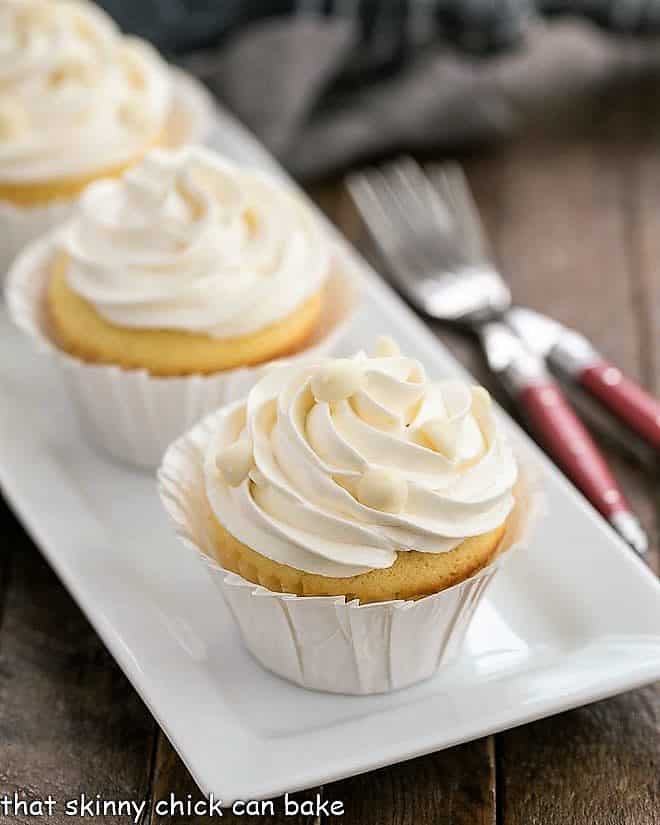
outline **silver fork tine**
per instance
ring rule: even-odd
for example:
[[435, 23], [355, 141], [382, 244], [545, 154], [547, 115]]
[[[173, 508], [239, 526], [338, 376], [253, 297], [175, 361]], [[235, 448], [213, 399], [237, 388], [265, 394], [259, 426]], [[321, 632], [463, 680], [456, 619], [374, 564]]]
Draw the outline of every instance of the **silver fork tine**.
[[448, 163], [434, 167], [430, 171], [430, 179], [440, 195], [447, 203], [455, 219], [456, 230], [462, 235], [464, 249], [472, 263], [489, 257], [489, 251], [486, 233], [478, 210], [475, 203], [466, 177], [461, 167], [455, 163]]
[[428, 221], [427, 202], [429, 191], [428, 182], [417, 167], [411, 163], [393, 163], [383, 168], [382, 173], [379, 178], [379, 193], [384, 203], [396, 216], [396, 222], [402, 237], [410, 244], [411, 237], [418, 239], [423, 232]]
[[389, 203], [389, 196], [385, 199], [382, 193], [382, 188], [381, 176], [376, 169], [366, 172], [352, 175], [347, 182], [348, 187], [351, 194], [361, 212], [374, 239], [395, 268], [403, 268], [408, 266], [406, 245], [399, 236], [400, 231], [396, 224], [395, 217], [396, 213]]
[[380, 246], [395, 268], [417, 272], [426, 264], [419, 260], [415, 252], [417, 245], [410, 242], [410, 231], [401, 213], [400, 203], [392, 192], [391, 183], [379, 169], [372, 169], [367, 172], [353, 176], [349, 181], [349, 190], [359, 206], [376, 243]]
[[[384, 169], [385, 176], [391, 191], [399, 202], [402, 214], [408, 217], [410, 223], [414, 225], [416, 231], [419, 231], [418, 219], [428, 220], [428, 209], [433, 194], [427, 178], [417, 163], [410, 158], [405, 158], [400, 161], [393, 163]], [[448, 218], [445, 211], [445, 223]]]
[[394, 237], [392, 216], [384, 208], [381, 200], [376, 193], [374, 185], [375, 170], [366, 170], [359, 173], [352, 173], [347, 179], [347, 188], [365, 220], [370, 231], [385, 250], [389, 250], [393, 245]]
[[[381, 248], [389, 261], [394, 274], [403, 277], [444, 277], [446, 283], [450, 273], [465, 272], [465, 267], [482, 264], [484, 244], [477, 211], [471, 200], [461, 169], [456, 165], [436, 166], [433, 179], [410, 157], [350, 176], [347, 182], [348, 188], [363, 216], [375, 241]], [[491, 279], [499, 277], [492, 271]]]
[[417, 262], [417, 268], [423, 268], [426, 273], [439, 268], [450, 269], [463, 262], [464, 255], [457, 242], [456, 223], [450, 211], [421, 167], [410, 157], [386, 166], [382, 177], [383, 189], [380, 193], [387, 202], [386, 209], [396, 210], [397, 222], [402, 238], [409, 247]]
[[348, 188], [373, 237], [389, 264], [390, 273], [405, 293], [429, 314], [453, 320], [482, 317], [494, 311], [494, 307], [507, 307], [510, 302], [510, 292], [486, 253], [480, 222], [460, 167], [451, 165], [435, 167], [432, 180], [411, 158], [380, 168], [353, 174], [347, 181]]
[[426, 265], [431, 268], [437, 267], [439, 261], [448, 267], [461, 258], [461, 249], [457, 243], [456, 222], [448, 206], [439, 195], [425, 171], [411, 158], [395, 167], [395, 181], [398, 193], [407, 192], [410, 199], [417, 192], [420, 209], [416, 213], [403, 202], [404, 217], [420, 241], [420, 248], [425, 254]]
[[[416, 165], [393, 163], [384, 170], [381, 182], [382, 186], [380, 193], [386, 208], [390, 210], [396, 217], [397, 230], [406, 249], [406, 258], [409, 266], [415, 271], [426, 272], [438, 263], [437, 252], [430, 254], [430, 242], [428, 197], [430, 193], [429, 183]], [[438, 225], [437, 230], [438, 234], [442, 234], [442, 228]], [[443, 248], [443, 258], [447, 253], [447, 249]]]
[[391, 167], [386, 174], [377, 169], [352, 175], [347, 182], [350, 193], [357, 203], [376, 242], [383, 250], [394, 266], [414, 272], [420, 272], [428, 267], [428, 263], [419, 253], [419, 243], [411, 243], [411, 235], [414, 230], [416, 239], [418, 228], [411, 224], [397, 192], [392, 176]]
[[434, 237], [438, 232], [442, 237], [454, 232], [452, 217], [445, 203], [438, 197], [438, 193], [431, 181], [419, 164], [411, 158], [406, 158], [394, 163], [388, 167], [391, 187], [400, 199], [404, 208], [404, 214], [411, 218], [419, 218], [419, 222], [414, 226], [417, 231], [425, 230], [427, 235], [430, 234], [428, 230], [432, 228]]

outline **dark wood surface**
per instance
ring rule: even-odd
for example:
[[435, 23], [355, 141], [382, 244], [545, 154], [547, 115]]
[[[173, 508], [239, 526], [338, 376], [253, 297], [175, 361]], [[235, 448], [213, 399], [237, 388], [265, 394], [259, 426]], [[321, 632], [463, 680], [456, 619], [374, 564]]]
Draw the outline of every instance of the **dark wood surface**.
[[[660, 393], [660, 113], [657, 106], [658, 77], [632, 82], [624, 95], [602, 96], [561, 130], [544, 130], [509, 143], [472, 152], [463, 159], [503, 269], [519, 301], [539, 308], [585, 331], [605, 353], [654, 390]], [[18, 791], [27, 799], [72, 797], [82, 793], [147, 802], [141, 822], [165, 824], [207, 820], [158, 817], [154, 803], [172, 792], [180, 799], [199, 797], [190, 775], [87, 622], [6, 507], [0, 513], [0, 796]], [[310, 791], [297, 797], [344, 801], [343, 822], [380, 825], [436, 823], [440, 825], [568, 825], [572, 823], [650, 825], [660, 822], [660, 684], [451, 749]], [[635, 460], [604, 435], [601, 441], [652, 539], [651, 565], [659, 569], [660, 478], [656, 470]], [[322, 207], [359, 246], [365, 239], [350, 203], [338, 181], [329, 181], [310, 190]], [[507, 405], [490, 379], [472, 340], [437, 326], [438, 337]], [[224, 822], [312, 823], [326, 818], [234, 817], [226, 813]], [[46, 821], [59, 824], [80, 821], [60, 813]], [[42, 821], [31, 817], [4, 818], [0, 811], [0, 822]], [[98, 816], [94, 822], [130, 821]]]

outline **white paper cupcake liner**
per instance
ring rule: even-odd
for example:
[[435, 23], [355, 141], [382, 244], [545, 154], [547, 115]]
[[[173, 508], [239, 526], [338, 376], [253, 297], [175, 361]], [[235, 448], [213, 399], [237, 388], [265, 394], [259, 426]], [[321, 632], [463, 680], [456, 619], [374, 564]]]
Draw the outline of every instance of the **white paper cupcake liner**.
[[0, 199], [0, 286], [1, 288], [11, 264], [20, 251], [36, 238], [40, 237], [47, 233], [54, 227], [66, 221], [71, 215], [76, 202], [76, 200], [58, 200], [44, 206], [32, 207], [20, 207]]
[[388, 692], [425, 680], [457, 657], [471, 620], [491, 580], [516, 549], [526, 544], [543, 509], [543, 498], [535, 474], [527, 463], [522, 464], [516, 495], [516, 505], [508, 521], [501, 552], [493, 563], [458, 585], [418, 600], [384, 602], [360, 605], [359, 601], [346, 601], [344, 597], [303, 597], [272, 592], [222, 568], [213, 558], [213, 546], [208, 526], [211, 515], [204, 488], [203, 454], [218, 420], [218, 413], [210, 415], [168, 449], [159, 472], [159, 490], [164, 505], [184, 543], [193, 548], [229, 606], [247, 648], [265, 668], [301, 686], [322, 691], [350, 694], [370, 694]]
[[[57, 200], [43, 206], [22, 207], [0, 199], [0, 291], [11, 263], [21, 250], [34, 240], [41, 237], [71, 216], [77, 202], [77, 198]], [[212, 135], [214, 110], [213, 99], [199, 81], [177, 68], [172, 68], [173, 96], [172, 110], [167, 127], [166, 145], [174, 147], [192, 143], [203, 143]]]
[[[117, 460], [146, 469], [156, 468], [169, 444], [208, 413], [229, 402], [244, 397], [252, 386], [275, 361], [255, 367], [229, 370], [210, 375], [165, 378], [152, 376], [145, 370], [130, 370], [115, 366], [90, 364], [73, 357], [59, 349], [52, 340], [47, 317], [45, 297], [53, 254], [52, 235], [34, 242], [19, 255], [9, 272], [6, 295], [11, 318], [59, 367], [88, 439]], [[305, 349], [287, 360], [328, 354], [336, 345], [352, 315], [359, 296], [359, 274], [336, 268], [326, 282], [321, 321]]]

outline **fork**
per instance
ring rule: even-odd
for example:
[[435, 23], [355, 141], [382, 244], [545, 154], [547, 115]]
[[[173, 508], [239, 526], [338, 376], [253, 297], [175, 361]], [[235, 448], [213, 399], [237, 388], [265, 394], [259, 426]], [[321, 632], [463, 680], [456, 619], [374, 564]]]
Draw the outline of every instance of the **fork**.
[[355, 173], [346, 178], [348, 189], [388, 267], [393, 282], [413, 305], [431, 317], [466, 327], [478, 335], [490, 367], [525, 414], [532, 427], [554, 460], [618, 533], [641, 556], [648, 550], [648, 539], [600, 450], [570, 405], [539, 354], [529, 349], [504, 321], [512, 302], [511, 292], [496, 267], [481, 221], [461, 168], [455, 163], [432, 168], [428, 175], [409, 157], [386, 166]]

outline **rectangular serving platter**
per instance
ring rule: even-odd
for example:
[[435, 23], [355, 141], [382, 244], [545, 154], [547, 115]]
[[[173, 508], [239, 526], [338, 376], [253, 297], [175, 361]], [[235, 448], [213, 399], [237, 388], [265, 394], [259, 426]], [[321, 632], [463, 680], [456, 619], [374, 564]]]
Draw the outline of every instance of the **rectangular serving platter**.
[[[10, 324], [3, 307], [0, 311], [0, 485], [22, 522], [144, 700], [203, 791], [224, 801], [266, 798], [352, 775], [453, 745], [633, 688], [660, 678], [660, 586], [651, 572], [638, 560], [514, 423], [504, 417], [516, 448], [527, 453], [537, 465], [547, 497], [547, 511], [529, 550], [512, 559], [492, 585], [468, 634], [464, 654], [455, 664], [424, 684], [385, 696], [355, 697], [319, 694], [296, 687], [262, 670], [241, 645], [238, 634], [205, 571], [174, 536], [159, 503], [154, 477], [105, 460], [84, 442], [58, 377]], [[343, 355], [370, 345], [378, 334], [389, 333], [435, 377], [466, 374], [427, 328], [335, 232], [337, 252], [364, 282], [364, 303], [337, 348]], [[255, 140], [225, 112], [218, 110], [213, 146], [228, 156], [284, 174]]]

